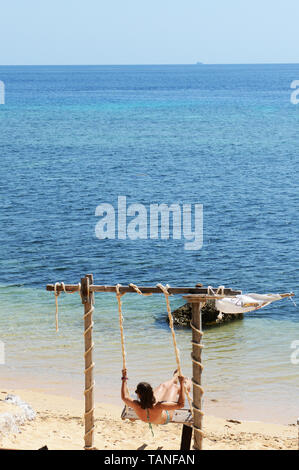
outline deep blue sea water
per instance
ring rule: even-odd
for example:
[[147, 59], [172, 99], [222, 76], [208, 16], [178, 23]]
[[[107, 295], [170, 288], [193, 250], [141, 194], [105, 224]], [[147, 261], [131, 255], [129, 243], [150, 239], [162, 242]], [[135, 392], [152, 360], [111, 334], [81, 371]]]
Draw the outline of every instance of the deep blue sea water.
[[[6, 85], [6, 103], [0, 106], [0, 196], [0, 264], [0, 340], [5, 341], [6, 363], [0, 367], [1, 377], [14, 388], [26, 383], [40, 387], [82, 391], [82, 306], [77, 295], [60, 298], [60, 333], [55, 335], [55, 308], [53, 295], [44, 291], [46, 284], [58, 281], [77, 283], [85, 273], [93, 273], [97, 284], [133, 283], [151, 286], [159, 282], [175, 285], [223, 285], [247, 292], [298, 292], [298, 168], [299, 105], [290, 103], [291, 81], [299, 79], [299, 65], [174, 65], [164, 66], [0, 67], [0, 78]], [[244, 321], [207, 331], [205, 337], [205, 407], [215, 414], [266, 420], [294, 422], [298, 414], [299, 365], [291, 364], [292, 342], [299, 339], [299, 311], [291, 302], [284, 300], [247, 316]], [[204, 219], [203, 248], [197, 251], [185, 251], [184, 240], [100, 240], [95, 236], [96, 208], [101, 203], [116, 205], [118, 196], [126, 196], [128, 204], [140, 203], [148, 208], [153, 203], [203, 204]], [[143, 377], [156, 384], [175, 368], [170, 331], [164, 321], [165, 309], [162, 296], [148, 299], [124, 296], [129, 371], [133, 383]], [[99, 294], [96, 298], [95, 325], [97, 394], [101, 398], [117, 400], [121, 364], [116, 302], [113, 296]], [[177, 330], [185, 372], [190, 374], [190, 330]], [[175, 298], [172, 305], [181, 305], [182, 299]]]

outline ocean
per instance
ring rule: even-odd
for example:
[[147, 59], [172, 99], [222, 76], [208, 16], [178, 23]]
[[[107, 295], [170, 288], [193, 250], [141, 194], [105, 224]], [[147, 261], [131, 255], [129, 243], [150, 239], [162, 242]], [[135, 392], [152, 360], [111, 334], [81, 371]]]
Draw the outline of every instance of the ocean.
[[[72, 66], [0, 66], [0, 79], [5, 85], [5, 104], [0, 106], [1, 203], [0, 208], [0, 338], [5, 348], [5, 364], [0, 365], [1, 387], [19, 388], [30, 387], [83, 396], [83, 308], [78, 294], [59, 296], [59, 332], [55, 333], [55, 304], [53, 294], [45, 291], [46, 285], [60, 281], [76, 285], [86, 273], [93, 273], [96, 284], [121, 284], [154, 285], [159, 282], [175, 286], [222, 285], [247, 292], [298, 292], [298, 166], [299, 105], [291, 104], [291, 82], [299, 79], [299, 65], [278, 65]], [[299, 308], [286, 299], [245, 316], [244, 320], [205, 330], [203, 355], [204, 411], [218, 416], [293, 424], [299, 414], [299, 356], [294, 349], [299, 338]], [[98, 205], [105, 203], [117, 208], [118, 196], [126, 196], [128, 204], [141, 204], [147, 208], [152, 204], [203, 204], [203, 247], [197, 250], [185, 250], [184, 239], [97, 239], [95, 229], [99, 218], [95, 213]], [[167, 379], [176, 367], [170, 331], [167, 322], [164, 296], [141, 297], [128, 293], [123, 299], [129, 383], [132, 392], [138, 381], [146, 380], [155, 385]], [[121, 354], [116, 298], [109, 294], [96, 294], [94, 320], [96, 399], [120, 403]], [[191, 375], [191, 334], [189, 329], [177, 328], [177, 337], [185, 375]], [[183, 298], [175, 296], [171, 301], [173, 308], [183, 304]]]

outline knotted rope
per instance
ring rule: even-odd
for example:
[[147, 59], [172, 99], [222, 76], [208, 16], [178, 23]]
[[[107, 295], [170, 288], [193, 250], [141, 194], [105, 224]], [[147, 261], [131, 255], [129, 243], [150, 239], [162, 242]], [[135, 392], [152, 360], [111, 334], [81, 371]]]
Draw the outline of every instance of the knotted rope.
[[142, 293], [140, 289], [135, 285], [132, 283], [130, 283], [129, 286], [133, 288], [139, 295], [144, 296], [150, 296], [153, 294], [151, 293]]
[[[116, 295], [118, 304], [119, 324], [120, 329], [121, 341], [122, 360], [123, 364], [123, 369], [127, 369], [126, 362], [125, 340], [124, 337], [123, 319], [122, 310], [122, 304], [121, 297], [126, 294], [125, 293], [121, 294], [119, 289], [121, 286], [121, 284], [117, 284], [115, 287], [116, 291]], [[128, 407], [126, 403], [125, 406], [126, 410], [128, 410]], [[126, 383], [126, 385], [128, 391], [128, 386]]]
[[[176, 340], [176, 335], [175, 335], [173, 318], [170, 305], [169, 298], [170, 295], [168, 291], [169, 285], [164, 286], [158, 283], [156, 287], [160, 288], [164, 295], [165, 296], [168, 315], [169, 321], [169, 326], [171, 330], [172, 335], [175, 354], [176, 358], [178, 373], [181, 377], [182, 375], [182, 371], [179, 351]], [[193, 409], [192, 400], [190, 395], [187, 389], [184, 384], [184, 393], [186, 394], [192, 414], [193, 414]]]
[[[123, 325], [122, 304], [121, 297], [126, 294], [121, 294], [119, 289], [121, 286], [121, 284], [117, 284], [115, 287], [116, 291], [116, 294], [118, 305], [119, 322], [121, 339], [122, 360], [123, 364], [123, 369], [126, 369], [126, 356], [125, 345], [124, 330]], [[147, 294], [143, 294], [137, 286], [132, 283], [128, 285], [133, 288], [139, 295], [147, 296], [152, 295], [151, 293]]]
[[121, 287], [121, 284], [117, 284], [115, 287], [116, 291], [116, 295], [118, 304], [119, 322], [121, 339], [121, 341], [122, 359], [123, 363], [123, 369], [126, 369], [126, 354], [125, 349], [124, 334], [123, 321], [122, 308], [122, 304], [121, 297], [125, 294], [121, 294], [119, 290], [119, 287]]
[[211, 296], [211, 294], [215, 296], [216, 295], [221, 294], [219, 295], [224, 295], [224, 292], [225, 286], [219, 286], [216, 291], [216, 293], [211, 286], [208, 286], [207, 291], [208, 289], [208, 294], [210, 294]]

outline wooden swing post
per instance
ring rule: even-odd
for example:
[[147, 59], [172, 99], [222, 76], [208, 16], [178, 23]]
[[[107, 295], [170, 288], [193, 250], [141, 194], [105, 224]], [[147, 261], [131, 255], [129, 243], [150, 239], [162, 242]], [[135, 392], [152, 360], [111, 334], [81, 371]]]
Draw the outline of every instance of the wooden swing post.
[[85, 450], [92, 450], [94, 447], [94, 377], [93, 370], [94, 366], [93, 359], [93, 341], [92, 337], [93, 321], [92, 319], [94, 299], [94, 294], [90, 291], [90, 287], [93, 283], [93, 275], [90, 274], [81, 279], [81, 292], [82, 302], [84, 305], [84, 343], [85, 351], [84, 355], [85, 361], [85, 389], [84, 393], [85, 397], [85, 412], [84, 416], [85, 430]]
[[202, 330], [202, 318], [201, 307], [206, 303], [206, 298], [199, 295], [195, 295], [191, 296], [183, 296], [192, 306], [192, 318], [191, 322], [192, 332], [192, 352], [193, 374], [192, 383], [193, 381], [193, 406], [194, 414], [193, 418], [194, 440], [194, 450], [202, 450], [203, 437], [202, 424], [203, 413], [202, 410], [202, 397], [203, 393], [202, 382], [202, 368], [203, 370], [201, 352], [203, 347], [201, 343], [201, 339], [203, 335]]

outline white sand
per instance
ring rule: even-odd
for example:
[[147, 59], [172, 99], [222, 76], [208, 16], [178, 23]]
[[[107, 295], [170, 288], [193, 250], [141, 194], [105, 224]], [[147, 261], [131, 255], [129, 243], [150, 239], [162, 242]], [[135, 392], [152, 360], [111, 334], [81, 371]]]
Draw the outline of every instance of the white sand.
[[[70, 397], [47, 394], [40, 391], [18, 390], [5, 390], [0, 391], [0, 415], [7, 412], [12, 413], [21, 412], [18, 408], [3, 401], [6, 395], [10, 393], [18, 396], [32, 407], [37, 414], [36, 419], [19, 426], [19, 433], [6, 435], [0, 434], [0, 446], [5, 448], [20, 449], [38, 449], [46, 444], [50, 450], [58, 449], [62, 450], [80, 449], [84, 448], [84, 434], [83, 417], [84, 402]], [[180, 445], [181, 431], [181, 426], [173, 424], [165, 426], [153, 426], [154, 432], [153, 438], [147, 423], [124, 421], [120, 420], [121, 407], [98, 403], [95, 408], [95, 445], [96, 449], [115, 450], [135, 450], [144, 445], [146, 450], [156, 449], [160, 447], [165, 450], [178, 450]], [[204, 416], [204, 423], [205, 436], [203, 449], [297, 449], [297, 427], [255, 422], [232, 423], [227, 420], [210, 416]]]

